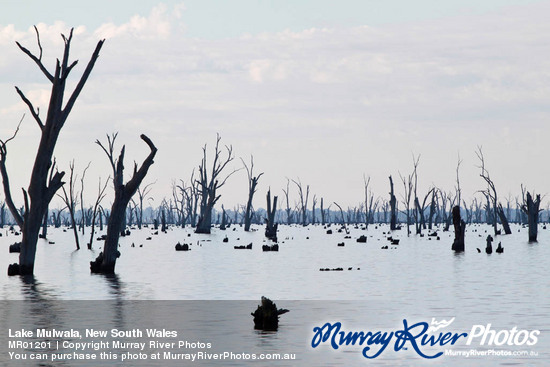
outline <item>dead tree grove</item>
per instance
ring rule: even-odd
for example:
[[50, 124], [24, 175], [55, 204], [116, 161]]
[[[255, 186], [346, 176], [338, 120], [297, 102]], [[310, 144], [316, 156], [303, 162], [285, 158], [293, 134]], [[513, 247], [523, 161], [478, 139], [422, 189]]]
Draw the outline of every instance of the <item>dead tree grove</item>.
[[55, 70], [52, 75], [42, 63], [42, 49], [38, 29], [35, 27], [39, 52], [37, 56], [17, 42], [17, 46], [35, 63], [52, 85], [50, 98], [45, 119], [41, 116], [39, 107], [35, 107], [20, 89], [16, 87], [16, 91], [26, 105], [41, 131], [41, 135], [27, 191], [23, 188], [24, 212], [22, 216], [13, 203], [6, 166], [7, 149], [6, 144], [15, 137], [15, 133], [10, 139], [0, 142], [0, 169], [2, 176], [6, 202], [17, 224], [22, 228], [22, 239], [19, 263], [10, 265], [8, 275], [19, 275], [33, 274], [37, 243], [41, 226], [50, 202], [58, 190], [62, 187], [64, 172], [56, 172], [52, 175], [48, 175], [54, 168], [51, 162], [59, 135], [99, 56], [104, 40], [99, 41], [87, 65], [69, 98], [65, 101], [65, 89], [68, 78], [78, 61], [69, 62], [70, 48], [73, 36], [73, 29], [68, 36], [62, 35], [64, 43], [64, 52], [61, 60], [57, 59]]
[[139, 137], [150, 147], [150, 152], [138, 170], [137, 162], [134, 165], [133, 177], [125, 184], [123, 176], [124, 166], [123, 164], [125, 152], [125, 146], [123, 146], [117, 160], [114, 154], [114, 146], [117, 134], [111, 136], [107, 136], [108, 143], [106, 147], [98, 140], [96, 142], [104, 151], [109, 159], [113, 172], [113, 184], [115, 192], [115, 196], [108, 221], [107, 235], [104, 245], [104, 249], [96, 259], [95, 261], [90, 262], [90, 268], [92, 273], [114, 274], [116, 260], [120, 255], [118, 248], [119, 237], [121, 232], [128, 204], [132, 197], [147, 174], [150, 167], [154, 162], [154, 158], [157, 152], [157, 149], [151, 140], [143, 134]]

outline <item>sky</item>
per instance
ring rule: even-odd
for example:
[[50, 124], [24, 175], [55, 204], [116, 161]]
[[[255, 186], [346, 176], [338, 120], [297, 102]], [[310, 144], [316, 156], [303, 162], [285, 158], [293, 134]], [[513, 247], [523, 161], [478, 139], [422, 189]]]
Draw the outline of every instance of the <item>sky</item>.
[[[64, 46], [60, 34], [75, 28], [70, 57], [79, 61], [68, 87], [72, 89], [100, 38], [106, 40], [99, 59], [61, 134], [54, 154], [60, 169], [67, 170], [72, 159], [79, 176], [90, 161], [85, 180], [85, 202], [92, 205], [100, 176], [104, 181], [111, 171], [106, 156], [94, 142], [118, 131], [117, 143], [126, 145], [126, 167], [143, 160], [149, 151], [138, 135], [147, 134], [160, 149], [145, 183], [154, 182], [150, 203], [155, 206], [172, 194], [172, 182], [189, 181], [192, 170], [200, 164], [204, 144], [211, 159], [217, 132], [236, 155], [230, 170], [239, 169], [253, 154], [256, 173], [263, 172], [254, 206], [263, 207], [267, 189], [282, 197], [288, 178], [310, 186], [310, 195], [351, 208], [364, 200], [364, 177], [370, 176], [372, 193], [387, 200], [390, 174], [394, 179], [399, 200], [403, 192], [400, 177], [410, 175], [414, 156], [420, 156], [418, 171], [419, 197], [435, 186], [446, 191], [455, 191], [457, 160], [461, 160], [459, 175], [463, 195], [468, 201], [485, 188], [475, 151], [481, 145], [487, 168], [504, 202], [521, 194], [520, 184], [545, 195], [550, 188], [550, 171], [547, 164], [550, 111], [550, 1], [491, 0], [483, 1], [380, 0], [254, 1], [98, 1], [90, 2], [60, 1], [1, 0], [0, 27], [0, 140], [11, 136], [23, 114], [27, 113], [17, 137], [8, 144], [8, 167], [15, 204], [22, 205], [21, 187], [27, 187], [40, 131], [13, 87], [17, 85], [40, 110], [46, 111], [50, 85], [33, 62], [16, 47], [15, 40], [37, 53], [34, 25], [39, 29], [46, 67], [52, 69]], [[220, 192], [226, 209], [246, 202], [248, 186], [245, 170], [234, 173]], [[290, 205], [298, 200], [296, 187], [291, 182]]]

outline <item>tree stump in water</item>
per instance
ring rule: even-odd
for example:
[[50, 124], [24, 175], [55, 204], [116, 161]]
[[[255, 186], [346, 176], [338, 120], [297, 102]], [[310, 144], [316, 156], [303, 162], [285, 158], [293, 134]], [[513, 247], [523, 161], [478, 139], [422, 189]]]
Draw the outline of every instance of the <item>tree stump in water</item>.
[[18, 263], [13, 263], [8, 266], [8, 276], [10, 276], [21, 275], [20, 271], [20, 267]]
[[493, 237], [490, 235], [488, 235], [486, 241], [487, 243], [486, 248], [486, 252], [487, 254], [491, 254], [492, 252], [492, 247]]
[[9, 246], [9, 252], [12, 253], [20, 253], [21, 249], [21, 242], [17, 242]]
[[464, 252], [465, 248], [465, 240], [464, 242], [466, 224], [461, 218], [460, 210], [460, 206], [455, 206], [452, 211], [452, 219], [454, 227], [455, 233], [455, 238], [452, 246], [452, 250], [456, 252]]
[[278, 328], [279, 316], [290, 311], [286, 309], [277, 309], [277, 305], [269, 299], [262, 296], [261, 301], [261, 305], [259, 305], [255, 312], [250, 314], [254, 317], [254, 327], [256, 330], [271, 331], [277, 331]]

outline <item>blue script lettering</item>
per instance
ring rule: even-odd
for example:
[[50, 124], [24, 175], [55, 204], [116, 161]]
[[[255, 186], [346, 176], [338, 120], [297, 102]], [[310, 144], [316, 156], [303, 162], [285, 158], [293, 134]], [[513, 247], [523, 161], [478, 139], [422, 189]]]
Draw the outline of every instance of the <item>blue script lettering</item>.
[[[427, 355], [419, 348], [429, 344], [431, 346], [451, 344], [455, 344], [460, 337], [467, 337], [467, 333], [456, 334], [448, 333], [445, 334], [441, 333], [438, 336], [426, 334], [430, 324], [424, 322], [420, 322], [409, 326], [405, 318], [403, 321], [403, 330], [399, 330], [394, 332], [384, 332], [378, 331], [374, 333], [370, 331], [349, 332], [341, 331], [342, 326], [340, 322], [332, 323], [326, 323], [321, 327], [315, 327], [313, 330], [314, 334], [311, 344], [312, 348], [315, 348], [321, 344], [330, 340], [331, 347], [336, 350], [342, 346], [357, 345], [363, 346], [362, 354], [365, 358], [372, 359], [378, 357], [387, 347], [395, 335], [394, 351], [399, 351], [405, 347], [408, 342], [417, 354], [422, 357], [428, 359], [438, 358], [444, 353], [440, 352], [433, 355]], [[381, 346], [374, 354], [368, 355], [372, 345]]]

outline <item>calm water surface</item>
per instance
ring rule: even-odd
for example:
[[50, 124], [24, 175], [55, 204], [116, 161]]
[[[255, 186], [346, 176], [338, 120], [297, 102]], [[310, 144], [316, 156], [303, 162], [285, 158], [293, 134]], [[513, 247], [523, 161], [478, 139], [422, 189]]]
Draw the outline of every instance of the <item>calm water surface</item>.
[[[452, 327], [456, 331], [469, 331], [473, 325], [491, 323], [493, 329], [537, 329], [541, 331], [538, 344], [528, 350], [540, 353], [537, 358], [485, 357], [471, 358], [445, 357], [445, 365], [548, 365], [550, 345], [550, 286], [548, 272], [550, 268], [550, 231], [540, 229], [538, 244], [527, 244], [527, 229], [513, 225], [513, 235], [496, 237], [493, 248], [501, 241], [505, 250], [503, 254], [484, 254], [485, 238], [491, 231], [487, 226], [468, 226], [465, 253], [456, 255], [450, 250], [453, 233], [439, 231], [440, 239], [410, 235], [407, 239], [405, 230], [394, 232], [393, 236], [401, 239], [400, 245], [384, 249], [387, 227], [370, 225], [367, 232], [352, 227], [349, 240], [333, 226], [334, 234], [328, 236], [321, 226], [299, 227], [280, 226], [280, 252], [262, 252], [263, 228], [257, 227], [257, 232], [245, 233], [240, 226], [223, 231], [215, 229], [212, 235], [196, 235], [189, 229], [173, 229], [155, 236], [150, 229], [136, 230], [120, 241], [121, 256], [117, 263], [115, 278], [89, 274], [89, 264], [99, 253], [102, 243], [94, 242], [95, 250], [75, 250], [71, 231], [50, 230], [49, 241], [39, 242], [34, 277], [27, 278], [0, 276], [0, 298], [4, 300], [27, 300], [26, 306], [13, 302], [3, 303], [4, 318], [32, 328], [44, 321], [37, 312], [29, 312], [30, 317], [20, 320], [15, 316], [17, 308], [27, 307], [35, 301], [40, 305], [66, 300], [106, 300], [117, 305], [106, 320], [86, 319], [86, 328], [99, 322], [104, 329], [123, 321], [127, 327], [135, 320], [144, 320], [139, 307], [133, 310], [131, 300], [178, 300], [187, 302], [161, 303], [161, 307], [180, 308], [177, 319], [185, 321], [186, 329], [194, 322], [194, 332], [212, 340], [213, 345], [262, 351], [266, 349], [297, 354], [299, 361], [280, 365], [356, 365], [366, 363], [377, 365], [423, 365], [427, 362], [410, 351], [388, 351], [375, 360], [367, 361], [361, 356], [359, 347], [336, 351], [324, 346], [314, 350], [310, 347], [312, 327], [340, 320], [348, 330], [394, 330], [401, 327], [403, 318], [413, 322], [457, 318]], [[251, 330], [251, 313], [263, 294], [292, 311], [282, 316], [280, 332], [263, 335]], [[6, 270], [9, 263], [16, 262], [18, 254], [8, 254], [8, 246], [19, 238], [4, 230], [0, 242], [5, 252], [0, 261], [0, 269]], [[69, 312], [61, 305], [59, 325], [82, 323], [82, 312]], [[231, 306], [231, 313], [227, 309], [228, 302], [210, 302], [214, 309], [207, 314], [204, 310], [206, 302], [188, 302], [190, 300], [249, 300]], [[178, 242], [191, 244], [191, 252], [175, 252], [174, 245]], [[235, 250], [232, 246], [253, 243], [253, 250]], [[368, 243], [358, 243], [354, 240], [361, 234], [367, 234]], [[339, 267], [346, 270], [325, 272], [318, 269]], [[218, 332], [221, 325], [230, 336]], [[462, 345], [454, 350], [472, 348]], [[230, 239], [226, 244], [221, 241], [226, 236]], [[344, 241], [344, 248], [336, 245]]]

